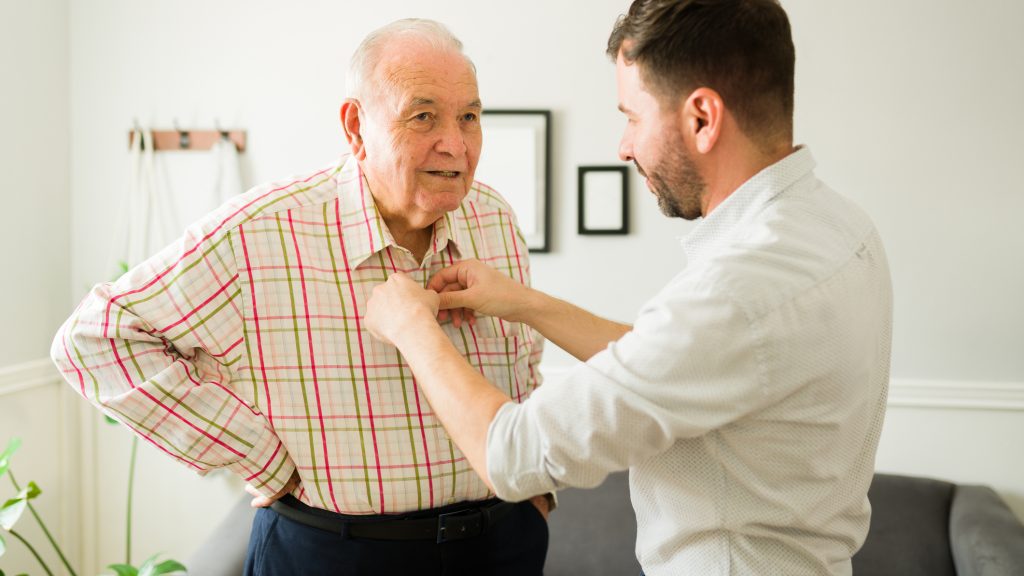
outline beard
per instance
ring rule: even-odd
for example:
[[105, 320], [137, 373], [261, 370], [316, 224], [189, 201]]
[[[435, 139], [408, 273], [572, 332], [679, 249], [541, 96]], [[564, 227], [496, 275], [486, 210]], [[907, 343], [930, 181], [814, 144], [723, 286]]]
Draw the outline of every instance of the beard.
[[652, 167], [649, 173], [644, 170], [634, 158], [634, 162], [640, 175], [647, 177], [661, 212], [668, 217], [694, 220], [702, 216], [701, 200], [707, 185], [698, 171], [696, 166], [684, 149], [682, 142], [674, 142], [666, 148], [667, 152], [662, 161]]

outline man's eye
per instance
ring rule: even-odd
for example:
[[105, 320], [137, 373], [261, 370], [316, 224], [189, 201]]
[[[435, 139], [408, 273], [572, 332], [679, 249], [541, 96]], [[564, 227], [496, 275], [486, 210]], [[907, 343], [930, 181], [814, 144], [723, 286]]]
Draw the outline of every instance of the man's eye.
[[464, 114], [463, 119], [466, 122], [475, 122], [479, 119], [476, 113], [468, 113]]
[[431, 117], [430, 113], [426, 112], [424, 112], [417, 114], [414, 118], [415, 120], [420, 121], [428, 121]]

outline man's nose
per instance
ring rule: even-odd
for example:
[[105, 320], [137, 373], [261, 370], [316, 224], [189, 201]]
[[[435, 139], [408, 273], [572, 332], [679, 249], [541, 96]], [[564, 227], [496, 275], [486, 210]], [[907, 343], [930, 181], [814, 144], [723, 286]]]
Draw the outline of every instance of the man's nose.
[[467, 149], [464, 135], [458, 120], [443, 123], [439, 128], [438, 139], [435, 145], [435, 150], [440, 153], [448, 154], [457, 157], [464, 155]]
[[618, 153], [620, 160], [627, 162], [634, 161], [633, 153], [632, 142], [628, 131], [623, 133], [619, 144]]

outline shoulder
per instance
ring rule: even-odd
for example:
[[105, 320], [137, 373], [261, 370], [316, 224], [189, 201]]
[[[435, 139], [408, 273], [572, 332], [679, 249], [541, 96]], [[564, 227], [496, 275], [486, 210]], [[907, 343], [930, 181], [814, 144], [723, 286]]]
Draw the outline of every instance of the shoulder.
[[688, 272], [700, 284], [730, 293], [734, 299], [756, 315], [768, 312], [830, 279], [847, 266], [855, 256], [867, 246], [874, 247], [878, 233], [870, 219], [856, 204], [836, 193], [820, 182], [815, 182], [813, 186], [802, 187], [780, 197], [766, 206], [754, 217], [742, 223], [726, 243]]
[[223, 236], [252, 222], [274, 217], [280, 213], [318, 207], [337, 198], [337, 185], [336, 178], [344, 163], [335, 162], [328, 166], [308, 173], [295, 175], [258, 185], [241, 194], [230, 199], [197, 223], [205, 235]]
[[479, 181], [474, 181], [469, 192], [463, 202], [463, 206], [469, 206], [492, 213], [497, 213], [514, 216], [513, 209], [506, 199], [495, 189]]

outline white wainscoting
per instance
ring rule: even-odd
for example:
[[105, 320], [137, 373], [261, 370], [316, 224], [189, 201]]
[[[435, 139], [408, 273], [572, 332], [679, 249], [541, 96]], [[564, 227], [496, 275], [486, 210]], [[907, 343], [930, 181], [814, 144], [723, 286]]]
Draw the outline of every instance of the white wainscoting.
[[[15, 457], [13, 468], [21, 485], [34, 480], [44, 491], [34, 504], [80, 575], [106, 573], [105, 566], [126, 561], [126, 497], [131, 435], [123, 426], [106, 424], [101, 414], [69, 387], [47, 358], [42, 360], [0, 369], [0, 441], [5, 446], [9, 437], [20, 436], [24, 444]], [[243, 493], [242, 483], [225, 473], [214, 473], [202, 478], [166, 457], [160, 450], [140, 441], [136, 467], [133, 512], [132, 563], [136, 565], [155, 552], [184, 562]], [[37, 562], [17, 540], [7, 536], [8, 552], [0, 560], [0, 568], [8, 574], [43, 573]], [[16, 526], [39, 551], [55, 574], [66, 574], [34, 520], [26, 513]], [[5, 499], [15, 492], [7, 478], [0, 478], [0, 497]]]
[[[78, 524], [80, 516], [75, 479], [79, 476], [80, 465], [77, 448], [78, 422], [74, 408], [74, 397], [48, 358], [23, 364], [0, 368], [0, 449], [6, 446], [9, 439], [16, 436], [22, 438], [22, 446], [12, 459], [11, 469], [22, 488], [30, 481], [35, 482], [43, 492], [32, 503], [75, 569], [82, 564]], [[36, 549], [55, 574], [67, 574], [60, 561], [30, 513], [26, 511], [15, 527]], [[43, 572], [37, 561], [19, 541], [5, 533], [8, 551], [0, 560], [0, 567], [8, 574], [39, 574]], [[7, 476], [0, 478], [0, 502], [12, 496], [16, 491]]]
[[[932, 477], [959, 483], [983, 484], [991, 486], [1001, 495], [1018, 517], [1024, 520], [1024, 450], [1020, 447], [1024, 434], [1024, 382], [983, 382], [906, 379], [893, 379], [890, 384], [889, 399], [886, 420], [876, 459], [876, 469], [881, 472]], [[547, 383], [557, 383], [572, 367], [542, 365], [541, 370]]]

